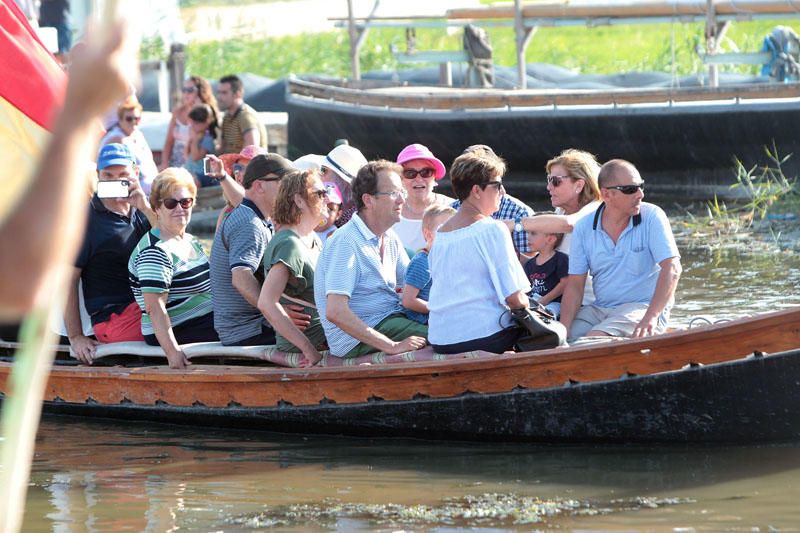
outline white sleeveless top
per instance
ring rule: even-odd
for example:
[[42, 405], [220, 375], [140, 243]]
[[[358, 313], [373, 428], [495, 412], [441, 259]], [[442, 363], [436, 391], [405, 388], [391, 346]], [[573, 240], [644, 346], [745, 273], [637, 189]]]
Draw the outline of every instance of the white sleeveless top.
[[169, 165], [172, 167], [182, 167], [186, 161], [186, 147], [189, 141], [190, 135], [190, 125], [182, 123], [177, 118], [172, 132], [174, 141], [171, 153], [169, 156]]

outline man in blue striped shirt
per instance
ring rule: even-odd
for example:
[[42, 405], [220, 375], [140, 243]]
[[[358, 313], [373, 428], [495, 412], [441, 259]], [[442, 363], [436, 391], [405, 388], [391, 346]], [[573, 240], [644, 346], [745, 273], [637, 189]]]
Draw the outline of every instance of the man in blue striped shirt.
[[353, 197], [356, 203], [357, 213], [328, 239], [316, 267], [314, 284], [315, 300], [332, 355], [340, 357], [355, 357], [378, 351], [388, 354], [398, 354], [426, 346], [427, 327], [404, 317], [397, 290], [404, 284], [405, 272], [409, 259], [400, 240], [390, 228], [399, 221], [405, 193], [400, 177], [401, 167], [395, 163], [381, 160], [371, 162], [361, 168], [352, 183]]

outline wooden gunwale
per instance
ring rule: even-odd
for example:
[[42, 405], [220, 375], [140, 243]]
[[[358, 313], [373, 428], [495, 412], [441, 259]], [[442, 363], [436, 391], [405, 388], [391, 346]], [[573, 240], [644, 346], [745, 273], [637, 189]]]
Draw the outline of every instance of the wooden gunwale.
[[[328, 401], [347, 404], [366, 402], [373, 398], [388, 400], [409, 400], [419, 395], [435, 398], [453, 397], [466, 393], [502, 393], [517, 388], [548, 388], [560, 386], [570, 381], [587, 382], [614, 380], [629, 373], [642, 375], [677, 370], [691, 363], [709, 364], [742, 358], [757, 351], [768, 353], [793, 349], [800, 346], [800, 308], [644, 339], [614, 342], [598, 345], [486, 358], [412, 363], [396, 365], [301, 369], [194, 365], [184, 372], [155, 367], [129, 369], [117, 367], [55, 367], [51, 372], [44, 400], [84, 403], [153, 405], [160, 402], [175, 406], [200, 405], [211, 408], [223, 408], [230, 405], [253, 407], [316, 405]], [[0, 392], [7, 393], [7, 376], [12, 364], [0, 362]]]
[[[587, 2], [557, 2], [522, 5], [522, 16], [526, 18], [585, 18], [600, 17], [607, 18], [705, 16], [708, 12], [706, 0], [696, 0], [692, 2], [677, 2], [664, 0], [605, 4], [598, 2], [591, 4]], [[771, 1], [755, 0], [716, 0], [712, 3], [715, 15], [733, 15], [743, 17], [756, 14], [781, 15], [797, 15], [800, 11], [800, 3], [782, 0]], [[445, 17], [449, 19], [471, 19], [478, 20], [515, 18], [514, 5], [473, 8], [462, 8], [446, 10]]]
[[800, 83], [746, 85], [715, 87], [656, 88], [600, 90], [561, 90], [557, 92], [538, 90], [508, 90], [456, 89], [414, 92], [388, 89], [372, 90], [333, 86], [294, 78], [287, 81], [287, 90], [290, 95], [322, 100], [377, 107], [419, 109], [486, 109], [553, 106], [599, 105], [618, 105], [652, 103], [796, 98], [800, 98]]

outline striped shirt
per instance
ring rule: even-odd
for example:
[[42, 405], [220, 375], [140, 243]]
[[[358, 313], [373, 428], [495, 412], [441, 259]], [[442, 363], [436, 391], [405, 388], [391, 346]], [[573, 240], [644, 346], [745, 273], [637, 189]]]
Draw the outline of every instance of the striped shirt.
[[[504, 194], [501, 199], [499, 209], [491, 215], [494, 220], [515, 220], [517, 217], [522, 218], [534, 216], [534, 211], [522, 201], [508, 194]], [[512, 231], [512, 241], [517, 252], [522, 253], [526, 253], [530, 252], [530, 248], [527, 237], [526, 231]], [[450, 205], [457, 210], [462, 204], [457, 200]]]
[[316, 267], [314, 287], [315, 300], [332, 355], [343, 356], [360, 342], [346, 333], [326, 318], [327, 296], [333, 294], [348, 296], [350, 310], [369, 327], [373, 327], [390, 315], [403, 312], [396, 289], [404, 284], [404, 278], [409, 259], [401, 242], [391, 229], [384, 234], [383, 258], [380, 254], [380, 240], [356, 213], [348, 223], [331, 235], [326, 243]]
[[260, 334], [263, 326], [270, 326], [256, 306], [251, 305], [232, 284], [232, 273], [235, 268], [247, 268], [258, 277], [262, 274], [261, 265], [265, 250], [273, 234], [272, 227], [270, 223], [252, 200], [246, 198], [222, 222], [215, 235], [211, 252], [211, 287], [215, 312], [214, 317], [214, 326], [222, 343], [226, 345], [231, 345]]
[[221, 153], [225, 154], [232, 153], [239, 153], [244, 146], [244, 134], [251, 130], [257, 130], [259, 134], [259, 146], [263, 148], [267, 148], [267, 135], [265, 126], [260, 120], [256, 111], [248, 105], [243, 103], [236, 111], [231, 114], [226, 112], [222, 122]]
[[129, 280], [134, 297], [142, 312], [142, 335], [155, 335], [150, 316], [145, 312], [144, 293], [152, 293], [157, 294], [168, 293], [166, 308], [172, 326], [176, 326], [195, 318], [200, 317], [212, 312], [208, 260], [199, 241], [191, 235], [185, 235], [190, 239], [191, 249], [190, 257], [180, 257], [184, 250], [177, 250], [160, 240], [157, 230], [150, 230], [139, 242], [131, 255], [128, 265]]

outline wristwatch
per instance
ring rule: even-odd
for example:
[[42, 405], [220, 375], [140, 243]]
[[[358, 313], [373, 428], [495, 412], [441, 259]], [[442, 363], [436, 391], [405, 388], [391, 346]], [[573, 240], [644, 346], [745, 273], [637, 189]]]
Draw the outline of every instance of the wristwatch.
[[522, 217], [519, 215], [515, 217], [514, 222], [514, 231], [517, 232], [524, 232], [524, 228], [522, 222]]

